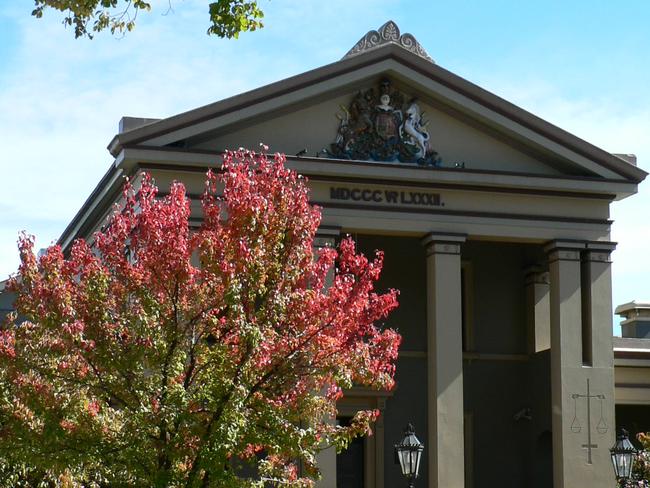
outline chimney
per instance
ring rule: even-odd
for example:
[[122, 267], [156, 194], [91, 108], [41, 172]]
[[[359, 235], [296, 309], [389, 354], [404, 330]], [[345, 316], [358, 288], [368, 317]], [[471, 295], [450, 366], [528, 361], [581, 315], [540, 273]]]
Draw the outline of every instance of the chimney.
[[636, 166], [637, 164], [637, 157], [635, 154], [631, 154], [613, 153], [613, 155], [631, 164]]
[[135, 117], [123, 116], [119, 122], [118, 129], [118, 133], [123, 133], [158, 121], [161, 119], [149, 118]]
[[621, 323], [622, 337], [627, 338], [643, 338], [650, 339], [650, 301], [633, 301], [628, 303], [620, 305], [615, 309], [615, 313], [624, 319]]

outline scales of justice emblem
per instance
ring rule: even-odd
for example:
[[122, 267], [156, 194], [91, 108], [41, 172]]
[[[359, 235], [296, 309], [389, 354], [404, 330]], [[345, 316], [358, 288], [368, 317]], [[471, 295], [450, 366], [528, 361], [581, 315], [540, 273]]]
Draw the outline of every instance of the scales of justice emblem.
[[586, 431], [587, 439], [586, 444], [582, 444], [581, 447], [587, 450], [587, 463], [592, 465], [592, 449], [598, 448], [598, 445], [593, 442], [592, 437], [592, 400], [599, 400], [599, 419], [596, 425], [596, 431], [600, 434], [604, 434], [608, 432], [608, 426], [605, 420], [603, 410], [603, 403], [606, 397], [602, 394], [592, 394], [590, 387], [590, 380], [586, 379], [586, 393], [575, 393], [571, 395], [574, 403], [574, 416], [570, 428], [572, 432], [577, 434], [582, 432], [582, 426], [578, 418], [577, 407], [579, 401], [583, 399], [586, 403], [587, 415], [586, 421], [587, 433]]

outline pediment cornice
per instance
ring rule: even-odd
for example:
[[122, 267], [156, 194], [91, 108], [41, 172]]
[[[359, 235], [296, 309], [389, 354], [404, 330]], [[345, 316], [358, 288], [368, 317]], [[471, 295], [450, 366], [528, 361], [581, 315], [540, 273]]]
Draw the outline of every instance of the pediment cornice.
[[111, 153], [116, 157], [124, 146], [136, 144], [141, 145], [163, 146], [189, 137], [194, 137], [217, 130], [229, 121], [254, 121], [257, 116], [268, 117], [287, 109], [305, 104], [332, 90], [343, 90], [347, 83], [352, 88], [367, 79], [399, 74], [401, 83], [417, 85], [419, 91], [425, 91], [467, 118], [473, 120], [491, 130], [500, 131], [521, 145], [528, 145], [532, 148], [584, 167], [586, 172], [608, 178], [619, 178], [635, 183], [641, 182], [647, 175], [642, 169], [569, 133], [493, 94], [393, 42], [386, 42], [333, 63], [281, 81], [116, 135], [109, 146]]

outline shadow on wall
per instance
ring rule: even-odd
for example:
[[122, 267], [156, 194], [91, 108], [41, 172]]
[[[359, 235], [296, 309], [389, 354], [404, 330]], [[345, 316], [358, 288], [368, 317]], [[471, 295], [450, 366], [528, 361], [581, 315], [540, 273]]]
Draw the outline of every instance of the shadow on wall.
[[553, 488], [552, 443], [552, 435], [550, 431], [545, 431], [537, 437], [535, 453], [534, 464], [533, 488]]

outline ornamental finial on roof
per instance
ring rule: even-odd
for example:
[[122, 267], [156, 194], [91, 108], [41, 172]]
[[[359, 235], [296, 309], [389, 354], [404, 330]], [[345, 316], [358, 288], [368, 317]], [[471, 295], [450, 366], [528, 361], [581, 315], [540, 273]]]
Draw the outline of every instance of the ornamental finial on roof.
[[385, 44], [396, 44], [405, 49], [433, 63], [433, 60], [415, 38], [413, 35], [407, 33], [401, 34], [398, 26], [391, 19], [377, 30], [371, 30], [357, 42], [353, 48], [343, 57], [343, 59], [355, 56], [361, 53], [378, 47]]

